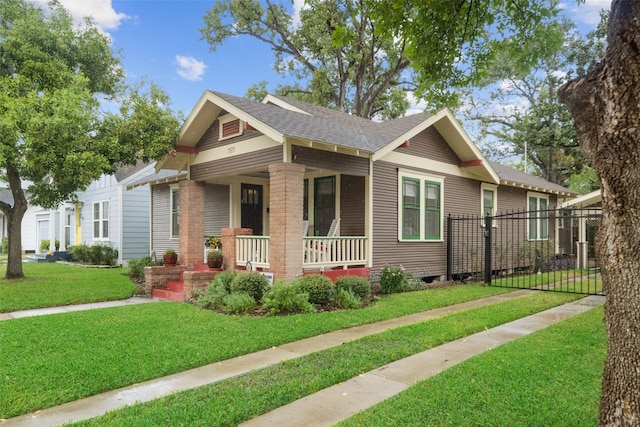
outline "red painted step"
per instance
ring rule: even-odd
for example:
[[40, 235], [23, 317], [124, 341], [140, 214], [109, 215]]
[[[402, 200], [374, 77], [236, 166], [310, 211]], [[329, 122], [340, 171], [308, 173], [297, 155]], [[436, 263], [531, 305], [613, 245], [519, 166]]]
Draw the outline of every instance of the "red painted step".
[[153, 289], [152, 294], [154, 298], [164, 299], [183, 302], [184, 300], [184, 283], [181, 281], [167, 281], [167, 289]]

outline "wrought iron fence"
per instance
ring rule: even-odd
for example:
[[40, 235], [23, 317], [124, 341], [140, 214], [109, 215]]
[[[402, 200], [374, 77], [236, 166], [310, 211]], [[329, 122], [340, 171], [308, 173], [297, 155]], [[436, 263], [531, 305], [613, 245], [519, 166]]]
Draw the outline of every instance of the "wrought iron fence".
[[485, 217], [475, 215], [449, 216], [447, 220], [447, 279], [481, 281], [496, 286], [537, 289], [589, 294], [603, 294], [601, 280], [594, 248], [595, 235], [600, 217], [600, 209], [574, 209], [570, 210], [554, 210], [520, 211]]

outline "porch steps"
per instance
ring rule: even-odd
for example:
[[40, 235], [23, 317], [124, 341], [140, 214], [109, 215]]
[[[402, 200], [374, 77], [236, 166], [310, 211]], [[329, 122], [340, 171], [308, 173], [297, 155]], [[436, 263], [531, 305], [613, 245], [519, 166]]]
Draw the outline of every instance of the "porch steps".
[[167, 281], [167, 285], [166, 289], [152, 289], [152, 297], [156, 298], [174, 301], [184, 302], [184, 284], [182, 280], [178, 281]]

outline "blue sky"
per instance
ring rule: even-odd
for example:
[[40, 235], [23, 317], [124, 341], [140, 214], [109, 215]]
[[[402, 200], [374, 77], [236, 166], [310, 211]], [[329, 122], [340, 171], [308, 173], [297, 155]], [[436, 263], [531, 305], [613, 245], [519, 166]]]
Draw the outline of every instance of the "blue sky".
[[[273, 55], [266, 45], [247, 36], [230, 39], [214, 52], [209, 52], [209, 45], [200, 39], [199, 28], [204, 26], [203, 17], [213, 4], [213, 0], [59, 0], [79, 23], [85, 15], [91, 15], [100, 29], [111, 37], [114, 49], [121, 49], [123, 67], [131, 80], [136, 81], [143, 77], [158, 84], [168, 92], [174, 109], [183, 111], [186, 117], [206, 88], [242, 97], [250, 86], [263, 80], [268, 81], [271, 88], [283, 80], [273, 70]], [[593, 29], [599, 20], [598, 10], [610, 7], [611, 0], [588, 0], [579, 6], [576, 0], [563, 0], [562, 6], [566, 14], [577, 23], [583, 32]], [[292, 13], [302, 7], [304, 0], [293, 0]]]

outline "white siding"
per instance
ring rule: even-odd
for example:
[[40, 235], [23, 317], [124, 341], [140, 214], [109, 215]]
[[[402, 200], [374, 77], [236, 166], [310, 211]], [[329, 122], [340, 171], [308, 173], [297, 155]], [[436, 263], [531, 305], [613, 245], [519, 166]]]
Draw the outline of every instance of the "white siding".
[[[86, 190], [81, 197], [83, 204], [81, 211], [82, 244], [92, 245], [93, 244], [107, 244], [119, 250], [120, 226], [120, 221], [118, 197], [118, 188], [116, 180], [113, 175], [103, 175], [101, 178], [93, 182]], [[93, 236], [93, 203], [104, 201], [109, 201], [109, 235], [108, 240], [95, 240]]]

